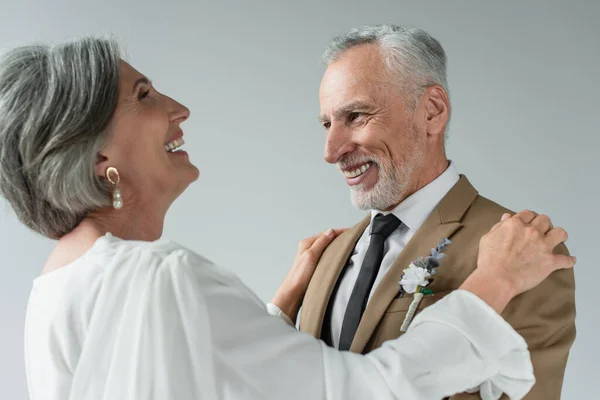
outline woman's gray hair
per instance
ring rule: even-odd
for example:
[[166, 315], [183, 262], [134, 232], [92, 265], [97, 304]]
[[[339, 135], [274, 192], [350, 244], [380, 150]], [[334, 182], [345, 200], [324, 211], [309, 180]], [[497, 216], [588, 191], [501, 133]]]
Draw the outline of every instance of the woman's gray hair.
[[117, 105], [119, 94], [119, 71], [121, 56], [118, 44], [112, 39], [87, 37], [52, 46], [38, 45], [18, 47], [0, 57], [0, 192], [8, 201], [21, 221], [35, 231], [45, 236], [56, 239], [73, 230], [90, 211], [111, 204], [109, 190], [105, 182], [95, 174], [95, 167], [100, 149], [106, 142], [110, 124]]
[[353, 29], [332, 39], [326, 47], [323, 57], [326, 66], [339, 59], [347, 49], [364, 44], [375, 44], [380, 46], [386, 66], [403, 93], [408, 96], [409, 104], [414, 107], [426, 87], [436, 84], [441, 85], [449, 96], [446, 67], [447, 57], [440, 43], [426, 32], [420, 29], [388, 24], [371, 25]]

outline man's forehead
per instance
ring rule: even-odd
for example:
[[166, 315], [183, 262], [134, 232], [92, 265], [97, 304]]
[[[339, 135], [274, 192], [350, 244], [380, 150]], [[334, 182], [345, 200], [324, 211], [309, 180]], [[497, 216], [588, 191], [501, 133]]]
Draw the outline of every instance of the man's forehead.
[[384, 81], [372, 79], [370, 80], [360, 80], [356, 79], [345, 85], [338, 85], [336, 88], [331, 86], [325, 90], [320, 90], [320, 100], [321, 114], [326, 117], [353, 109], [372, 107], [382, 101], [392, 90], [396, 91], [398, 89], [388, 80]]
[[326, 73], [323, 78], [319, 90], [319, 95], [321, 102], [329, 102], [338, 103], [348, 101], [349, 98], [353, 98], [358, 96], [375, 97], [379, 91], [386, 90], [393, 84], [388, 74], [383, 75], [375, 73], [367, 73], [344, 71], [338, 73]]
[[368, 76], [380, 74], [385, 70], [385, 60], [379, 46], [372, 44], [365, 44], [356, 46], [346, 50], [327, 66], [326, 73], [343, 72], [349, 73], [356, 76]]
[[319, 91], [319, 96], [322, 103], [331, 103], [330, 106], [346, 102], [358, 96], [363, 96], [370, 97], [378, 90], [382, 82], [375, 77], [361, 74], [332, 74], [325, 75], [321, 84]]
[[320, 87], [320, 93], [327, 96], [329, 92], [352, 91], [357, 91], [367, 89], [383, 82], [385, 77], [377, 71], [368, 71], [357, 68], [351, 68], [339, 67], [333, 64], [328, 67], [323, 76]]

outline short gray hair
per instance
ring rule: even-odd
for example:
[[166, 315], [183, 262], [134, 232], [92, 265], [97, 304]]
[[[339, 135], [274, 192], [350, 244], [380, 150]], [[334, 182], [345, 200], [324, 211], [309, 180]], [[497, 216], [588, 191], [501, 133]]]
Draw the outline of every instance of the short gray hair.
[[323, 57], [323, 62], [327, 65], [339, 59], [347, 49], [364, 44], [374, 44], [380, 46], [386, 66], [395, 77], [403, 92], [408, 95], [413, 107], [426, 87], [435, 84], [441, 85], [449, 96], [449, 90], [447, 80], [447, 57], [440, 43], [426, 32], [417, 28], [387, 24], [364, 26], [360, 28], [355, 28], [332, 39], [326, 47]]
[[94, 174], [99, 151], [106, 142], [111, 121], [117, 106], [119, 91], [119, 70], [121, 55], [117, 42], [113, 39], [86, 37], [54, 46], [32, 45], [15, 48], [0, 57], [0, 192], [9, 202], [20, 220], [31, 229], [47, 237], [57, 239], [74, 229], [90, 211], [110, 204], [109, 190], [105, 182]]

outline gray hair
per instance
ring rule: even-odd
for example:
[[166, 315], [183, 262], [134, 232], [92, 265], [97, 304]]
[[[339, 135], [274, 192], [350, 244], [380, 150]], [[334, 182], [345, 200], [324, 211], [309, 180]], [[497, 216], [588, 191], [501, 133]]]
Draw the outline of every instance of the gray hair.
[[440, 43], [426, 32], [421, 29], [387, 24], [371, 25], [353, 29], [332, 39], [326, 48], [322, 58], [326, 65], [338, 60], [344, 52], [351, 48], [364, 44], [375, 44], [380, 46], [387, 69], [392, 73], [393, 79], [397, 79], [401, 89], [408, 96], [409, 106], [415, 106], [426, 87], [436, 84], [441, 85], [449, 96], [446, 67], [447, 57]]
[[0, 57], [0, 192], [9, 202], [20, 220], [31, 229], [45, 236], [57, 239], [74, 229], [90, 211], [110, 204], [109, 190], [104, 180], [94, 174], [99, 151], [106, 142], [111, 121], [117, 105], [119, 93], [119, 70], [121, 55], [118, 44], [114, 40], [88, 37], [53, 46], [33, 45], [15, 48]]

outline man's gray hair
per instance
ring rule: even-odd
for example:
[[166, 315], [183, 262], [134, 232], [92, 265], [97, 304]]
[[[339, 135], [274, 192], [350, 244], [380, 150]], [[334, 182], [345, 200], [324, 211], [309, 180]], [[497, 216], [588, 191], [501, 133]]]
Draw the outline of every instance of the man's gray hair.
[[109, 190], [105, 182], [94, 173], [99, 151], [106, 142], [111, 121], [118, 102], [119, 90], [119, 70], [121, 55], [118, 44], [112, 39], [86, 37], [54, 46], [34, 45], [15, 48], [0, 57], [0, 192], [8, 201], [21, 221], [35, 231], [45, 236], [56, 239], [73, 230], [90, 211], [111, 204]]
[[415, 106], [426, 87], [437, 84], [443, 87], [449, 96], [446, 67], [447, 57], [440, 43], [426, 32], [420, 29], [409, 27], [387, 24], [371, 25], [353, 29], [332, 39], [326, 47], [322, 60], [328, 65], [337, 60], [349, 49], [364, 44], [375, 44], [381, 48], [386, 66], [400, 88], [408, 97], [411, 102], [410, 106]]

